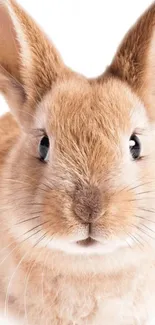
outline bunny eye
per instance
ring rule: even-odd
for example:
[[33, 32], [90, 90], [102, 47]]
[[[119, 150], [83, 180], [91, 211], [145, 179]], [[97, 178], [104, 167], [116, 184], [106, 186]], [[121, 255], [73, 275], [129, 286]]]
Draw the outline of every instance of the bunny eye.
[[136, 160], [140, 159], [141, 155], [141, 144], [139, 139], [137, 135], [133, 134], [130, 138], [129, 145], [130, 152], [133, 159]]
[[48, 158], [48, 154], [50, 145], [49, 139], [47, 135], [46, 135], [44, 136], [43, 136], [40, 142], [39, 147], [39, 152], [40, 160], [44, 162], [46, 162]]

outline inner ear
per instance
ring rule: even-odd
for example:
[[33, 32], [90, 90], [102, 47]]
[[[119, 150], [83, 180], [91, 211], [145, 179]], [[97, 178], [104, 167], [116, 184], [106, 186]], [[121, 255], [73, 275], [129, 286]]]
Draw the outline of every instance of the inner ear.
[[4, 94], [9, 105], [15, 115], [22, 124], [31, 116], [30, 123], [32, 122], [32, 116], [35, 114], [38, 104], [46, 93], [50, 90], [53, 84], [66, 68], [65, 67], [57, 51], [53, 45], [48, 39], [46, 35], [42, 32], [38, 26], [28, 14], [13, 0], [0, 0], [0, 82], [0, 91]]
[[[14, 77], [16, 80], [21, 81], [20, 74], [20, 68], [19, 70], [20, 62], [19, 64], [20, 58], [20, 47], [15, 30], [15, 29], [8, 11], [6, 6], [2, 5], [4, 3], [0, 4], [0, 61], [1, 69], [3, 68], [5, 71], [5, 73], [8, 72], [7, 78], [8, 77], [9, 79], [9, 75], [10, 73], [10, 77]], [[4, 71], [0, 70], [2, 75]]]
[[5, 97], [8, 104], [9, 107], [10, 105], [12, 112], [16, 114], [17, 120], [20, 116], [21, 112], [23, 106], [26, 101], [26, 94], [23, 85], [16, 79], [4, 68], [0, 66], [0, 89], [2, 93]]

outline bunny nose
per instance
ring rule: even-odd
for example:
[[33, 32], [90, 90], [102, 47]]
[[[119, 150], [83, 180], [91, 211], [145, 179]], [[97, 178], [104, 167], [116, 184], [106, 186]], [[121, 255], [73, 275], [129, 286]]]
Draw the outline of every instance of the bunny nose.
[[81, 220], [86, 223], [93, 223], [99, 217], [101, 210], [102, 203], [101, 200], [101, 194], [99, 189], [95, 186], [78, 186], [75, 192], [73, 208], [75, 213], [78, 217]]

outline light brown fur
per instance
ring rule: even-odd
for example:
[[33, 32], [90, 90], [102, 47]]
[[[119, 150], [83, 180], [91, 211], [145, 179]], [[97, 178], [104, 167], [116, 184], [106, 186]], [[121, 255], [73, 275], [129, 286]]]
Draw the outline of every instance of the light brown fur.
[[[96, 79], [89, 80], [66, 67], [53, 45], [29, 16], [13, 1], [1, 1], [0, 9], [0, 89], [9, 103], [12, 113], [7, 114], [0, 119], [0, 166], [1, 174], [0, 197], [1, 214], [0, 233], [0, 300], [1, 314], [19, 320], [19, 324], [38, 325], [139, 325], [148, 325], [155, 317], [154, 307], [155, 293], [155, 255], [154, 251], [155, 221], [154, 213], [155, 209], [154, 191], [155, 185], [154, 110], [154, 79], [152, 72], [155, 11], [155, 4], [150, 8], [128, 34], [119, 49], [111, 65], [103, 75]], [[137, 161], [132, 161], [129, 150], [129, 140], [134, 131], [141, 138], [143, 159]], [[48, 162], [44, 163], [39, 160], [38, 146], [45, 131], [51, 141]], [[82, 242], [90, 235], [100, 243], [99, 248], [95, 250]]]

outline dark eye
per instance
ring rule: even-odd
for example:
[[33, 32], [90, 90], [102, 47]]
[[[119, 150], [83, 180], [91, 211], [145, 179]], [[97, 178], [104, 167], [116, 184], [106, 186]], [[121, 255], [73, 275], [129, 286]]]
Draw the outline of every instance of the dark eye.
[[133, 159], [136, 160], [140, 158], [141, 150], [141, 144], [139, 139], [137, 135], [133, 134], [130, 139], [129, 146], [130, 152], [132, 156]]
[[43, 161], [47, 161], [49, 149], [50, 144], [49, 139], [47, 135], [45, 135], [41, 140], [39, 146], [39, 150], [40, 160]]

